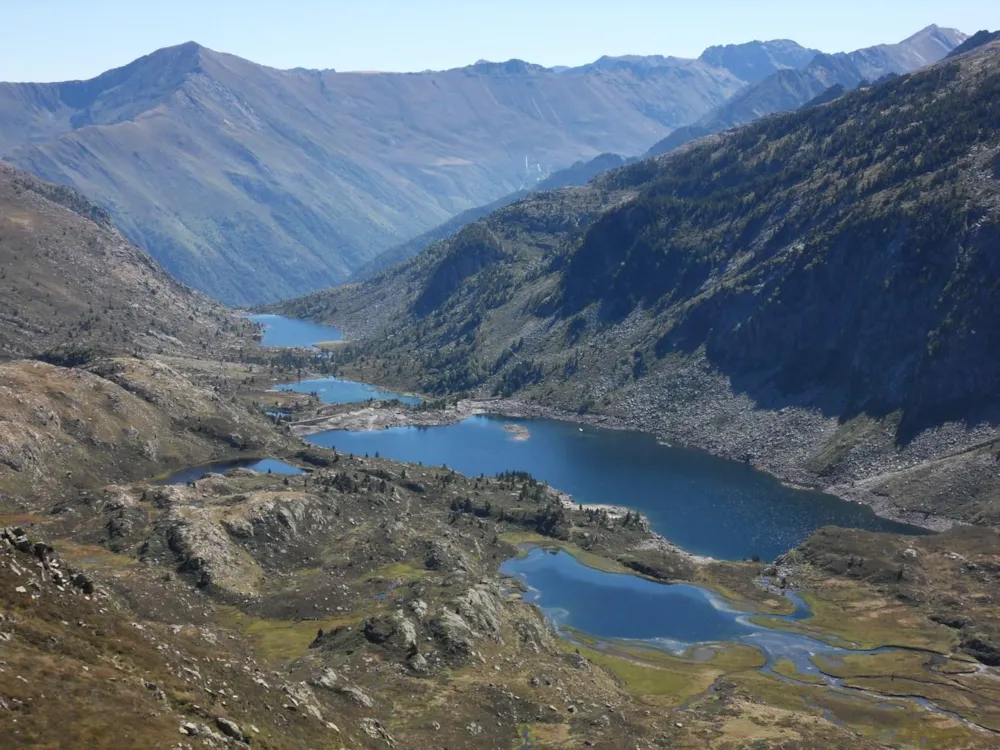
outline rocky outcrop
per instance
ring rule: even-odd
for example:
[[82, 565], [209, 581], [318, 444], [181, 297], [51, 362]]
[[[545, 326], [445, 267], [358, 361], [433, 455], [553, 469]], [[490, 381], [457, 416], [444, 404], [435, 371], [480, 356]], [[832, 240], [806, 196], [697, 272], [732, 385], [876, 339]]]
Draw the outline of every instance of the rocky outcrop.
[[257, 564], [245, 549], [235, 543], [220, 525], [214, 519], [209, 511], [187, 507], [170, 509], [166, 523], [165, 539], [168, 547], [175, 555], [179, 563], [178, 571], [194, 576], [199, 586], [215, 586], [221, 589], [242, 593], [252, 592], [260, 574]]
[[499, 636], [504, 622], [504, 612], [505, 602], [502, 588], [497, 582], [479, 584], [454, 600], [454, 604], [458, 614], [478, 633], [495, 638]]
[[43, 542], [31, 541], [22, 527], [0, 528], [0, 547], [20, 553], [20, 564], [12, 562], [9, 566], [15, 576], [23, 579], [35, 591], [41, 591], [42, 584], [49, 584], [61, 591], [70, 591], [87, 596], [97, 594], [97, 588], [92, 577], [85, 572], [65, 564], [61, 561], [55, 548]]

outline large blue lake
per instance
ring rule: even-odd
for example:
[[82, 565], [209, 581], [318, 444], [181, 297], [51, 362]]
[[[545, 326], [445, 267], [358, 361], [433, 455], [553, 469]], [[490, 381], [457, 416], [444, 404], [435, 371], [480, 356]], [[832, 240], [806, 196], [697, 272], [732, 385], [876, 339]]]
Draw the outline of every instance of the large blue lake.
[[[924, 533], [917, 528], [880, 518], [867, 507], [818, 492], [792, 489], [742, 463], [723, 460], [700, 451], [667, 446], [642, 433], [601, 429], [553, 420], [522, 420], [479, 416], [454, 425], [434, 427], [405, 427], [366, 432], [333, 431], [309, 436], [309, 441], [347, 453], [375, 455], [431, 466], [447, 466], [467, 475], [491, 475], [508, 470], [523, 470], [573, 496], [579, 503], [621, 505], [636, 509], [648, 517], [655, 530], [687, 551], [720, 559], [762, 558], [768, 561], [798, 544], [813, 530], [828, 525], [907, 533]], [[312, 342], [341, 338], [338, 329], [276, 316], [252, 316], [265, 324], [265, 345], [298, 346], [311, 338]], [[300, 392], [317, 392], [325, 403], [339, 403], [397, 397], [412, 403], [418, 400], [333, 377], [282, 386]], [[513, 426], [527, 429], [528, 440], [517, 439]]]
[[[867, 507], [818, 492], [796, 490], [741, 463], [723, 460], [700, 451], [666, 446], [647, 434], [603, 429], [552, 420], [525, 420], [478, 416], [453, 425], [433, 427], [404, 427], [365, 432], [333, 431], [308, 436], [309, 441], [347, 453], [375, 455], [431, 466], [447, 466], [468, 476], [491, 475], [508, 470], [522, 470], [573, 496], [579, 503], [623, 505], [644, 513], [656, 531], [689, 552], [724, 559], [744, 559], [756, 555], [767, 561], [790, 549], [819, 527], [830, 525], [919, 534], [919, 529], [880, 518]], [[528, 430], [528, 439], [519, 439], [508, 427], [517, 425]]]

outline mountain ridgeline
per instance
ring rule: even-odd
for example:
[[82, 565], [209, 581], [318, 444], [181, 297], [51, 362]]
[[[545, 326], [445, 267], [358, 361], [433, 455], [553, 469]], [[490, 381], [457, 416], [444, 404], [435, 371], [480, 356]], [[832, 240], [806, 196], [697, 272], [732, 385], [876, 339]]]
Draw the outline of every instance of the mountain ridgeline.
[[[761, 121], [680, 152], [613, 170], [586, 186], [530, 196], [366, 283], [303, 297], [279, 308], [288, 313], [333, 321], [365, 339], [357, 351], [386, 363], [382, 378], [413, 379], [430, 392], [477, 391], [614, 414], [632, 414], [638, 401], [670, 403], [664, 409], [695, 420], [685, 437], [699, 444], [712, 440], [712, 412], [749, 398], [756, 419], [791, 406], [841, 421], [861, 417], [888, 420], [897, 440], [906, 443], [927, 428], [957, 419], [973, 424], [995, 419], [1000, 379], [1000, 333], [991, 312], [1000, 289], [1000, 133], [1000, 47], [990, 45], [923, 71], [850, 92], [832, 102]], [[815, 464], [818, 471], [850, 451], [843, 446]], [[670, 421], [660, 413], [647, 416], [658, 430]], [[489, 249], [469, 238], [489, 236]]]
[[287, 296], [344, 280], [374, 256], [466, 210], [530, 188], [553, 171], [606, 152], [639, 153], [676, 127], [697, 119], [747, 83], [729, 70], [697, 60], [663, 58], [649, 65], [644, 58], [559, 72], [515, 60], [419, 73], [342, 73], [329, 70], [276, 70], [190, 43], [156, 52], [91, 80], [54, 84], [0, 84], [0, 156], [47, 180], [70, 185], [106, 207], [130, 240], [145, 248], [176, 277], [226, 302], [240, 304]]
[[[0, 157], [42, 178], [74, 187], [107, 209], [129, 240], [149, 251], [172, 275], [228, 304], [251, 304], [298, 294], [372, 272], [424, 245], [397, 247], [467, 211], [498, 204], [539, 186], [550, 174], [605, 153], [640, 154], [665, 136], [703, 118], [781, 75], [795, 73], [819, 54], [786, 39], [710, 48], [696, 60], [657, 56], [607, 57], [577, 68], [550, 69], [516, 60], [419, 73], [343, 73], [330, 70], [276, 70], [190, 43], [158, 51], [88, 81], [45, 84], [0, 84]], [[869, 81], [877, 71], [906, 72], [944, 56], [964, 36], [934, 29], [901, 44], [854, 53], [850, 61]], [[755, 105], [746, 111], [754, 117], [783, 107]], [[800, 99], [806, 102], [827, 85]]]
[[943, 59], [966, 39], [966, 35], [956, 30], [931, 26], [897, 44], [876, 46], [848, 53], [830, 54], [819, 53], [801, 65], [780, 68], [757, 80], [696, 121], [675, 131], [649, 149], [648, 156], [666, 153], [695, 139], [748, 123], [766, 115], [796, 110], [835, 85], [850, 90], [866, 82], [873, 82], [886, 76], [907, 73]]

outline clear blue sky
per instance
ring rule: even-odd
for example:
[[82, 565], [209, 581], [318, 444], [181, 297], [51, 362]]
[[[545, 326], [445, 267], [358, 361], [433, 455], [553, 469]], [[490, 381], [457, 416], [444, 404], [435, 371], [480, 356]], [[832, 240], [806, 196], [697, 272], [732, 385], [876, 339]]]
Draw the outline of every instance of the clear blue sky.
[[669, 54], [694, 57], [709, 44], [789, 37], [804, 45], [835, 52], [899, 40], [933, 22], [971, 33], [982, 28], [1000, 29], [1000, 0], [847, 0], [819, 2], [803, 0], [484, 0], [0, 0], [0, 81], [45, 81], [87, 78], [165, 46], [190, 41], [276, 67], [335, 68], [339, 70], [416, 70], [455, 67], [483, 59], [504, 60], [515, 57], [546, 65], [585, 63], [605, 54]]

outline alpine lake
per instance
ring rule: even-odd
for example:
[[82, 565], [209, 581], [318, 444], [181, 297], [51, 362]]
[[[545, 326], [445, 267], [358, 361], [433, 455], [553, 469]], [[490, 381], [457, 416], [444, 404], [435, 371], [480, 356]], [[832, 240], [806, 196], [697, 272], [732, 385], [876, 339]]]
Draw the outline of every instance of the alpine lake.
[[[647, 434], [599, 428], [555, 420], [519, 419], [480, 415], [450, 425], [316, 433], [305, 438], [316, 445], [358, 455], [373, 455], [428, 466], [444, 466], [469, 476], [492, 475], [509, 470], [524, 471], [572, 496], [574, 503], [622, 506], [644, 514], [654, 531], [691, 554], [725, 560], [759, 558], [768, 562], [803, 541], [811, 532], [828, 525], [919, 535], [926, 531], [879, 517], [870, 508], [819, 492], [793, 488], [742, 463], [720, 459], [701, 451], [668, 445]], [[842, 695], [862, 694], [821, 670], [819, 664], [853, 655], [909, 650], [890, 647], [868, 650], [846, 643], [832, 643], [808, 634], [809, 606], [794, 593], [786, 593], [794, 611], [787, 615], [759, 615], [701, 585], [660, 583], [629, 572], [612, 572], [587, 566], [563, 549], [524, 544], [519, 555], [499, 567], [571, 645], [611, 653], [650, 649], [696, 662], [713, 658], [721, 649], [746, 646], [763, 656], [759, 670], [785, 682], [826, 687]], [[316, 394], [324, 404], [396, 399], [407, 404], [420, 403], [419, 397], [338, 378], [324, 378], [277, 386], [281, 390]], [[343, 338], [336, 328], [270, 315], [253, 317], [264, 326], [263, 346], [302, 347]], [[240, 465], [276, 472], [296, 470], [286, 463], [252, 461]], [[183, 482], [223, 466], [193, 468], [170, 479]], [[925, 709], [953, 716], [923, 699], [911, 698]]]

